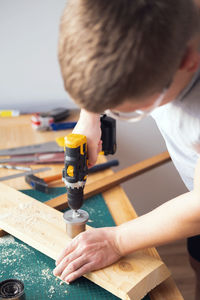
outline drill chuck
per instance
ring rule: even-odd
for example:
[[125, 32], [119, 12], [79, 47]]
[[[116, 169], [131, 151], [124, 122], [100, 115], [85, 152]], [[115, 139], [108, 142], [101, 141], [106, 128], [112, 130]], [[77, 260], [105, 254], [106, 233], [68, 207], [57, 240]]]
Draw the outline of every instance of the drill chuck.
[[78, 210], [83, 204], [83, 191], [84, 187], [80, 187], [78, 188], [67, 188], [68, 202], [69, 207], [74, 210]]

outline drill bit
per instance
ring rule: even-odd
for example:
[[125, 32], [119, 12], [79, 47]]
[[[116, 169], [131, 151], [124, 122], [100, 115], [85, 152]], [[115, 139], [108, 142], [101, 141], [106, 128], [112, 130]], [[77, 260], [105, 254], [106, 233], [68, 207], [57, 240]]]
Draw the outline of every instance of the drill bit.
[[8, 165], [0, 164], [0, 168], [11, 169], [19, 170], [26, 171], [30, 171], [33, 170], [29, 167], [20, 166]]
[[80, 214], [78, 210], [72, 210], [72, 218], [76, 218], [80, 217]]

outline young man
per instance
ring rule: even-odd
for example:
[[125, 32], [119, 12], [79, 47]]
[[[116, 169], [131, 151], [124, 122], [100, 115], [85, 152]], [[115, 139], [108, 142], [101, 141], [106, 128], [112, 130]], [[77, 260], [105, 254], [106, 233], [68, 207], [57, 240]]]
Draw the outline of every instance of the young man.
[[[153, 116], [164, 137], [172, 159], [187, 187], [189, 192], [169, 201], [147, 214], [117, 227], [93, 229], [83, 233], [76, 237], [58, 258], [54, 274], [59, 276], [67, 282], [71, 282], [85, 273], [104, 267], [116, 261], [122, 256], [137, 250], [171, 242], [178, 239], [195, 236], [188, 240], [188, 249], [191, 256], [191, 263], [199, 277], [200, 263], [200, 228], [200, 163], [198, 159], [200, 151], [200, 52], [200, 39], [199, 2], [191, 0], [137, 0], [133, 1], [123, 0], [70, 0], [62, 18], [60, 35], [59, 54], [61, 69], [66, 89], [77, 104], [82, 108], [79, 121], [74, 132], [87, 135], [90, 166], [94, 164], [101, 146], [100, 137], [101, 136], [99, 114], [108, 109], [115, 115], [119, 117], [120, 113], [140, 112], [138, 119], [145, 115], [154, 108]], [[196, 299], [200, 299], [199, 293]]]

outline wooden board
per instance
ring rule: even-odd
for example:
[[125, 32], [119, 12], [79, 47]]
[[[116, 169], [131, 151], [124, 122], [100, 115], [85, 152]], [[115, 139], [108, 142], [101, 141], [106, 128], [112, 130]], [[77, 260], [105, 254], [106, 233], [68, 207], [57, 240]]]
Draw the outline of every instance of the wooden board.
[[[14, 189], [3, 184], [0, 184], [0, 227], [14, 236], [52, 258], [56, 259], [58, 255], [66, 245], [70, 239], [66, 234], [62, 213]], [[170, 274], [167, 268], [161, 260], [150, 256], [146, 251], [139, 251], [123, 258], [118, 262], [108, 267], [101, 270], [90, 273], [84, 276], [122, 299], [131, 299], [138, 300], [143, 298], [148, 292], [167, 278]]]
[[[137, 215], [126, 194], [123, 189], [119, 185], [103, 193], [103, 196], [106, 203], [116, 224], [120, 225], [137, 217]], [[149, 294], [151, 300], [184, 300], [171, 275], [170, 277], [152, 290]], [[160, 258], [159, 254], [155, 248], [149, 248], [144, 251], [153, 257]], [[111, 170], [107, 172], [112, 172]]]

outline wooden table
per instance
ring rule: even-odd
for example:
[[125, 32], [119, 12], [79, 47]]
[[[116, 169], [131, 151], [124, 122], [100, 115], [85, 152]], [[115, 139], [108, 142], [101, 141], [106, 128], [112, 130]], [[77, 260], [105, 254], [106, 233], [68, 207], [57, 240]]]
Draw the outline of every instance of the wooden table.
[[[55, 140], [56, 137], [63, 136], [69, 133], [69, 131], [45, 132], [40, 132], [36, 131], [31, 128], [30, 117], [28, 114], [23, 116], [10, 118], [0, 118], [0, 149], [5, 149], [3, 148], [22, 146]], [[104, 193], [103, 196], [108, 207], [116, 224], [119, 225], [136, 217], [137, 217], [136, 213], [125, 193], [121, 187], [117, 186]], [[171, 277], [150, 292], [150, 296], [152, 300], [184, 300], [180, 293], [172, 278]], [[30, 187], [25, 181], [23, 176], [15, 179], [4, 181], [4, 183], [17, 189], [26, 189]], [[37, 174], [37, 176], [46, 177], [61, 172], [63, 165], [61, 164], [49, 165], [51, 170]], [[96, 180], [112, 173], [110, 169], [97, 174], [89, 175], [88, 182], [92, 182]], [[20, 172], [21, 171], [0, 169], [0, 177]], [[158, 257], [159, 256], [155, 248], [145, 250], [153, 256]], [[52, 186], [63, 186], [62, 181], [52, 184]], [[104, 157], [99, 156], [98, 163], [105, 161]], [[36, 169], [46, 165], [33, 165], [32, 168]], [[77, 114], [72, 114], [70, 120], [77, 118]]]

